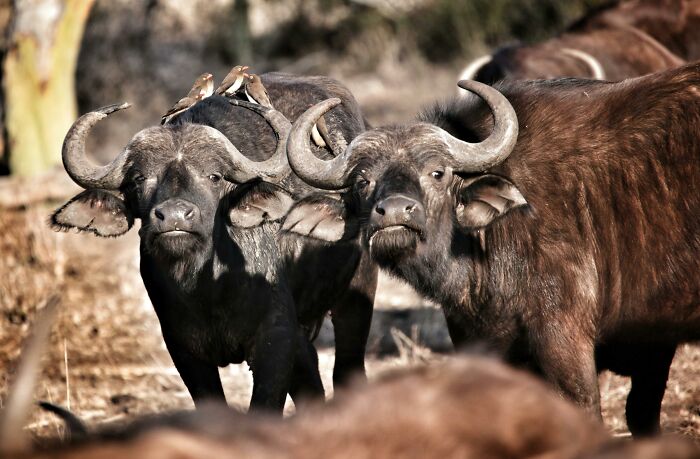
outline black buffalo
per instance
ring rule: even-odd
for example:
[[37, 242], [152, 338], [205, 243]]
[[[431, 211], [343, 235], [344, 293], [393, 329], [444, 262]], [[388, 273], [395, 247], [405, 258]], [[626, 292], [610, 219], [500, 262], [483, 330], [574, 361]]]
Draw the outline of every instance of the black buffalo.
[[[634, 434], [648, 434], [658, 429], [660, 407], [669, 370], [677, 344], [700, 338], [700, 179], [700, 64], [617, 83], [573, 79], [503, 83], [498, 90], [467, 80], [459, 84], [485, 99], [488, 106], [475, 97], [454, 101], [426, 112], [418, 123], [372, 129], [357, 137], [339, 158], [326, 163], [309, 156], [305, 136], [311, 122], [338, 101], [322, 102], [297, 120], [290, 135], [287, 154], [294, 170], [315, 186], [345, 190], [342, 201], [318, 194], [298, 202], [285, 219], [284, 230], [333, 241], [358, 237], [376, 262], [443, 306], [452, 339], [457, 346], [483, 340], [510, 361], [544, 375], [557, 389], [594, 413], [600, 413], [597, 372], [607, 368], [632, 377], [626, 411], [628, 426]], [[329, 228], [320, 235], [306, 222], [322, 219]]]
[[[64, 167], [74, 181], [86, 189], [51, 216], [56, 228], [75, 228], [102, 236], [119, 236], [130, 229], [135, 219], [140, 219], [141, 275], [161, 325], [163, 336], [174, 363], [196, 403], [206, 398], [225, 399], [217, 367], [246, 360], [253, 371], [254, 387], [250, 406], [281, 410], [288, 392], [297, 401], [302, 394], [323, 396], [316, 352], [311, 343], [326, 312], [332, 310], [336, 336], [337, 353], [334, 380], [341, 383], [350, 373], [364, 370], [364, 350], [368, 333], [376, 281], [376, 268], [362, 257], [361, 249], [353, 244], [331, 246], [278, 239], [279, 221], [295, 198], [311, 189], [289, 172], [285, 150], [290, 121], [309, 106], [328, 97], [341, 97], [344, 105], [327, 116], [331, 136], [340, 147], [364, 130], [364, 123], [354, 98], [345, 88], [329, 78], [270, 74], [263, 79], [278, 110], [218, 96], [207, 98], [166, 125], [148, 128], [136, 134], [119, 156], [106, 166], [96, 166], [86, 158], [85, 140], [93, 124], [125, 106], [109, 106], [80, 117], [67, 134], [63, 150]], [[320, 156], [331, 154], [317, 149]]]

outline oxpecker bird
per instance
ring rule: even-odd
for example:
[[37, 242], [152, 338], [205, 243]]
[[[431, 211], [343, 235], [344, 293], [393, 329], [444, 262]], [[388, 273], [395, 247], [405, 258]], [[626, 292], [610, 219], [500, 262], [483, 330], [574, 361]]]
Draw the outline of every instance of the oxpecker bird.
[[209, 73], [203, 73], [195, 81], [187, 96], [181, 99], [162, 116], [161, 124], [164, 124], [169, 121], [176, 115], [188, 109], [199, 101], [213, 94], [213, 76]]
[[250, 67], [238, 65], [231, 69], [216, 90], [216, 94], [228, 96], [233, 96], [241, 87], [243, 83], [249, 76], [245, 71]]
[[257, 74], [251, 74], [245, 84], [245, 93], [249, 101], [272, 109], [273, 107], [268, 94], [260, 78]]

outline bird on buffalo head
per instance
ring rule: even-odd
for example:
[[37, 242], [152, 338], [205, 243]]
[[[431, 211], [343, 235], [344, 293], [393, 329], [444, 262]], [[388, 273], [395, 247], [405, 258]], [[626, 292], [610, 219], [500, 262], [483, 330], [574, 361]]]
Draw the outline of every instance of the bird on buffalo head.
[[213, 76], [209, 73], [202, 73], [195, 81], [187, 96], [181, 99], [162, 116], [161, 120], [161, 124], [164, 124], [176, 115], [188, 109], [196, 103], [201, 100], [212, 95], [213, 91]]
[[228, 96], [233, 96], [241, 87], [243, 83], [249, 76], [245, 71], [250, 67], [238, 65], [233, 67], [225, 77], [215, 92], [216, 94]]
[[273, 109], [273, 107], [268, 94], [260, 78], [257, 74], [251, 74], [245, 84], [245, 93], [249, 101]]

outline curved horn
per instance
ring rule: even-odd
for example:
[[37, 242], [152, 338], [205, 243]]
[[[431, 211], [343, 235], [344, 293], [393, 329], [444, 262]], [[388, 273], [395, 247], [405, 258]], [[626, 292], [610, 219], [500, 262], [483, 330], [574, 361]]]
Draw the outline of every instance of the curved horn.
[[234, 99], [227, 99], [232, 105], [244, 107], [261, 115], [272, 128], [278, 138], [276, 150], [269, 159], [262, 161], [253, 161], [241, 153], [224, 134], [214, 128], [208, 127], [209, 134], [224, 143], [229, 154], [231, 170], [226, 178], [240, 184], [256, 178], [261, 178], [267, 181], [275, 183], [283, 179], [289, 171], [289, 165], [286, 153], [286, 146], [291, 127], [289, 120], [281, 113], [275, 110], [261, 105]]
[[[491, 55], [485, 55], [471, 61], [463, 70], [459, 77], [459, 80], [474, 80], [478, 72], [486, 65], [494, 59]], [[466, 95], [466, 92], [458, 89], [458, 95]]]
[[331, 160], [321, 160], [313, 154], [310, 141], [310, 131], [319, 118], [331, 109], [341, 103], [340, 98], [331, 98], [317, 104], [310, 108], [298, 118], [292, 127], [287, 145], [287, 156], [292, 170], [303, 180], [309, 184], [318, 188], [330, 190], [345, 188], [349, 170], [347, 170], [348, 160], [351, 153], [351, 147], [346, 148], [341, 154]]
[[582, 61], [589, 69], [591, 73], [591, 78], [598, 80], [606, 80], [605, 72], [601, 64], [596, 58], [589, 54], [583, 51], [577, 49], [569, 48], [563, 48], [562, 53], [566, 54]]
[[126, 149], [109, 164], [102, 166], [97, 166], [87, 159], [85, 145], [87, 137], [92, 127], [98, 122], [112, 113], [131, 107], [128, 103], [110, 105], [85, 114], [76, 120], [66, 135], [62, 149], [62, 158], [65, 170], [74, 182], [84, 188], [118, 189], [123, 178], [123, 167], [129, 153]]
[[515, 146], [518, 135], [518, 123], [517, 116], [510, 102], [497, 90], [487, 85], [472, 80], [463, 80], [458, 82], [459, 87], [474, 93], [486, 101], [493, 114], [494, 126], [491, 135], [479, 143], [470, 143], [457, 139], [440, 128], [440, 134], [447, 145], [454, 160], [455, 170], [463, 172], [472, 172], [483, 171], [504, 161], [510, 154]]

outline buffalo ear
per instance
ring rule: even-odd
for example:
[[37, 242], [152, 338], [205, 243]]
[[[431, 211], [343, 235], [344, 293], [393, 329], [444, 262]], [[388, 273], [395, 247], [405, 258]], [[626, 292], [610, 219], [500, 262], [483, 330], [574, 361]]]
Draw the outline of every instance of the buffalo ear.
[[133, 226], [134, 218], [122, 198], [104, 190], [94, 189], [89, 189], [77, 195], [52, 214], [50, 218], [50, 224], [54, 230], [65, 230], [74, 228], [82, 232], [91, 232], [100, 237], [115, 237], [124, 234]]
[[511, 210], [528, 204], [518, 188], [511, 181], [496, 175], [488, 174], [462, 180], [456, 192], [456, 202], [455, 211], [458, 224], [466, 230], [477, 230], [485, 227]]
[[350, 217], [345, 202], [327, 195], [319, 194], [312, 194], [296, 202], [285, 218], [282, 228], [282, 231], [329, 242], [333, 242], [352, 239], [358, 235], [358, 226], [355, 218]]
[[230, 225], [241, 228], [252, 228], [267, 223], [281, 220], [294, 202], [292, 196], [285, 190], [271, 183], [259, 181], [245, 184], [238, 187], [232, 195], [228, 212]]

